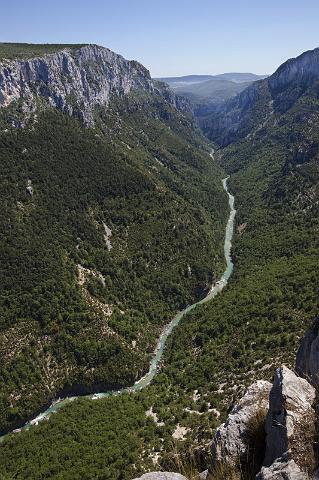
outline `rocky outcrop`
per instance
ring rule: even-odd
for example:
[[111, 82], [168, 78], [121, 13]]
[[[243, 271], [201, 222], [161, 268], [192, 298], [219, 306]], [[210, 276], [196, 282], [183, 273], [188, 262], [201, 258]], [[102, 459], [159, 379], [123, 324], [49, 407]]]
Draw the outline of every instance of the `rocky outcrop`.
[[284, 89], [293, 81], [295, 85], [297, 84], [302, 85], [304, 88], [311, 85], [316, 80], [319, 78], [319, 48], [312, 50], [306, 51], [296, 58], [290, 59], [283, 63], [269, 79], [269, 85], [272, 91], [278, 92]]
[[299, 377], [293, 372], [286, 367], [281, 367], [276, 372], [273, 386], [270, 393], [269, 400], [269, 408], [267, 416], [265, 428], [266, 432], [266, 453], [264, 463], [265, 466], [270, 466], [285, 453], [289, 459], [293, 459], [300, 469], [305, 470], [313, 466], [313, 444], [314, 440], [316, 416], [313, 406], [316, 395], [315, 389], [304, 379]]
[[309, 331], [305, 335], [302, 340], [296, 356], [296, 370], [299, 375], [307, 379], [314, 385], [318, 387], [319, 385], [319, 317], [317, 317]]
[[231, 412], [226, 422], [217, 429], [212, 446], [212, 457], [213, 465], [219, 462], [230, 464], [234, 464], [238, 462], [238, 458], [246, 455], [249, 448], [249, 430], [253, 421], [260, 412], [266, 412], [268, 405], [268, 401], [271, 384], [266, 381], [258, 381], [250, 386], [245, 394]]
[[144, 474], [142, 476], [134, 480], [187, 480], [186, 477], [182, 476], [181, 474], [169, 472], [152, 472]]
[[287, 455], [285, 455], [275, 461], [271, 466], [267, 467], [263, 467], [259, 473], [256, 477], [256, 480], [309, 480], [308, 474], [300, 470], [300, 469], [293, 459], [289, 459]]
[[[39, 99], [45, 100], [48, 104], [80, 119], [88, 126], [94, 125], [94, 108], [99, 106], [107, 107], [112, 97], [121, 97], [127, 95], [134, 89], [141, 89], [146, 92], [160, 92], [166, 101], [181, 109], [186, 108], [185, 103], [177, 98], [164, 84], [153, 82], [147, 69], [138, 62], [128, 60], [106, 48], [95, 45], [88, 45], [77, 48], [65, 48], [56, 52], [39, 57], [23, 60], [1, 60], [0, 65], [0, 107], [7, 107], [15, 102], [19, 103], [21, 110], [26, 115], [36, 110]], [[13, 120], [13, 126], [24, 126], [19, 122]]]
[[[230, 467], [240, 475], [241, 471], [257, 472], [261, 469], [257, 476], [257, 480], [300, 480], [309, 478], [308, 474], [315, 469], [314, 447], [315, 437], [316, 415], [314, 405], [316, 397], [315, 388], [305, 379], [299, 377], [287, 367], [283, 366], [276, 371], [273, 386], [269, 382], [259, 381], [251, 386], [230, 413], [227, 420], [216, 432], [212, 447], [212, 459], [211, 478], [214, 479], [214, 470], [220, 463], [225, 470]], [[261, 410], [268, 411], [266, 421], [263, 416], [258, 414]], [[263, 438], [260, 434], [261, 430], [266, 434]], [[256, 429], [257, 423], [262, 428]]]

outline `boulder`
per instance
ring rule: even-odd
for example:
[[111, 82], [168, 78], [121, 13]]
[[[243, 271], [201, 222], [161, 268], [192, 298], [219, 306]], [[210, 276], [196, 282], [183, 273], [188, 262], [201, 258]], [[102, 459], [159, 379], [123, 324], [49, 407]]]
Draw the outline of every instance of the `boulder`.
[[312, 467], [313, 455], [313, 446], [316, 420], [313, 406], [316, 394], [315, 389], [304, 379], [299, 377], [287, 367], [283, 366], [276, 371], [274, 383], [270, 393], [269, 402], [269, 409], [266, 421], [266, 453], [264, 462], [264, 466], [268, 467], [284, 455], [288, 455], [290, 461], [292, 458], [301, 470], [306, 470]]
[[33, 192], [32, 181], [30, 179], [27, 181], [27, 185], [26, 189], [30, 196], [33, 196]]
[[27, 185], [26, 190], [29, 194], [31, 196], [33, 196], [33, 187], [32, 186], [28, 186]]
[[134, 480], [187, 480], [186, 477], [182, 476], [181, 474], [169, 472], [152, 472], [144, 474], [142, 476]]
[[269, 395], [271, 388], [271, 384], [266, 381], [258, 381], [251, 385], [248, 389], [244, 396], [240, 399], [238, 403], [232, 410], [224, 424], [219, 427], [215, 434], [212, 446], [212, 455], [213, 465], [219, 462], [235, 465], [239, 457], [243, 456], [247, 453], [249, 448], [248, 439], [248, 433], [251, 423], [261, 411], [267, 411], [268, 407]]
[[309, 479], [308, 475], [304, 472], [303, 473], [293, 459], [288, 459], [287, 455], [285, 455], [275, 461], [270, 467], [263, 467], [259, 473], [256, 477], [256, 480], [307, 480]]
[[316, 386], [319, 386], [319, 317], [317, 317], [309, 331], [305, 335], [302, 340], [296, 356], [296, 372], [301, 376], [305, 378], [309, 381]]

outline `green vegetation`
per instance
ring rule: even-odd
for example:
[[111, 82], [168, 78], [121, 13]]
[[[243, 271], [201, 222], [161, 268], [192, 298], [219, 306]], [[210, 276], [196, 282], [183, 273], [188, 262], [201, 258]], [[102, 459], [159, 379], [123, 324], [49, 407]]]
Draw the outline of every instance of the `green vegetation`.
[[[43, 108], [38, 118], [31, 118], [25, 129], [10, 128], [12, 109], [4, 111], [0, 136], [1, 178], [1, 203], [0, 322], [0, 346], [2, 365], [0, 376], [0, 429], [4, 431], [20, 424], [62, 391], [86, 392], [132, 384], [145, 372], [161, 329], [179, 309], [201, 297], [224, 266], [222, 249], [227, 202], [221, 183], [221, 169], [212, 163], [208, 153], [208, 146], [189, 120], [158, 96], [146, 96], [138, 92], [126, 100], [115, 101], [106, 112], [96, 112], [97, 126], [95, 130], [85, 130], [79, 122], [53, 110]], [[112, 230], [110, 250], [105, 239], [105, 225]], [[33, 195], [26, 189], [32, 187]]]
[[86, 44], [39, 44], [17, 43], [4, 43], [0, 42], [0, 60], [7, 59], [27, 59], [48, 54], [54, 53], [61, 50], [66, 48], [71, 49], [76, 49], [80, 48]]
[[[19, 459], [22, 461], [12, 465], [12, 457], [6, 461], [2, 456], [0, 479], [21, 478], [39, 480], [44, 478], [77, 479], [85, 478], [106, 479], [117, 478], [119, 472], [125, 472], [121, 478], [130, 479], [134, 478], [134, 464], [140, 465], [139, 456], [141, 443], [148, 438], [152, 438], [158, 429], [150, 418], [145, 425], [145, 413], [142, 402], [138, 404], [127, 395], [109, 399], [106, 406], [105, 402], [90, 402], [82, 400], [76, 402], [61, 415], [54, 415], [50, 421], [51, 430], [55, 440], [53, 445], [46, 431], [38, 428], [23, 434], [17, 439], [20, 443], [20, 449]], [[50, 456], [50, 464], [43, 460], [43, 454]], [[68, 421], [65, 425], [65, 414], [68, 414]], [[61, 472], [61, 463], [64, 469]], [[23, 442], [28, 438], [27, 444]], [[41, 449], [37, 448], [41, 443]]]
[[[203, 470], [209, 466], [209, 449], [214, 430], [225, 417], [229, 407], [254, 379], [271, 379], [275, 368], [282, 362], [292, 366], [300, 337], [311, 320], [318, 313], [318, 183], [317, 150], [303, 148], [303, 162], [292, 161], [291, 151], [300, 152], [299, 146], [317, 142], [312, 129], [295, 123], [294, 112], [282, 117], [282, 126], [258, 134], [253, 141], [248, 139], [223, 151], [221, 161], [231, 174], [231, 190], [236, 194], [237, 224], [234, 246], [235, 272], [226, 290], [209, 304], [198, 307], [182, 321], [169, 340], [161, 373], [155, 377], [153, 384], [138, 394], [110, 398], [94, 402], [87, 400], [78, 401], [32, 430], [7, 439], [0, 449], [0, 461], [5, 475], [21, 479], [45, 477], [55, 479], [62, 478], [79, 479], [79, 473], [87, 478], [131, 479], [144, 471], [172, 469], [183, 473]], [[296, 130], [296, 143], [287, 145], [287, 130]], [[182, 437], [178, 440], [172, 437], [178, 425], [184, 428]], [[157, 418], [145, 415], [152, 409]], [[114, 409], [121, 412], [114, 417]]]

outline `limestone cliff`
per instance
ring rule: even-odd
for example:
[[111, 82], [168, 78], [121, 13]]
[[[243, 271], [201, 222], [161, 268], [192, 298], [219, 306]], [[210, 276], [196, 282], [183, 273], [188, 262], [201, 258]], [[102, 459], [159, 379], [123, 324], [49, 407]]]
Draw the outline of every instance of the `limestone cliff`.
[[[86, 45], [78, 48], [64, 48], [53, 53], [30, 59], [1, 59], [0, 64], [0, 107], [7, 107], [11, 105], [18, 105], [25, 118], [32, 112], [36, 111], [39, 101], [43, 100], [53, 107], [57, 108], [70, 115], [78, 117], [88, 126], [94, 126], [94, 107], [107, 107], [112, 97], [122, 97], [129, 94], [133, 90], [141, 90], [145, 92], [160, 93], [166, 101], [181, 109], [185, 108], [186, 103], [177, 97], [163, 84], [153, 81], [148, 70], [136, 61], [130, 61], [106, 48], [95, 45]], [[20, 122], [13, 118], [13, 126], [24, 126]]]

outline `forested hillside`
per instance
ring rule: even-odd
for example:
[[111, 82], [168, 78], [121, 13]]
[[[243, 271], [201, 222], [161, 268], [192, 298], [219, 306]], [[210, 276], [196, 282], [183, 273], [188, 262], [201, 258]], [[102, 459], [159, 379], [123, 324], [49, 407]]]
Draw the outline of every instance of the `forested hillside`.
[[[224, 267], [222, 247], [228, 201], [222, 189], [220, 168], [211, 162], [209, 146], [194, 126], [190, 116], [176, 108], [174, 96], [167, 90], [135, 88], [127, 93], [111, 94], [107, 106], [100, 105], [88, 112], [94, 116], [94, 128], [85, 128], [82, 122], [50, 107], [44, 97], [38, 96], [31, 110], [24, 110], [24, 97], [0, 109], [1, 214], [0, 279], [0, 347], [1, 361], [0, 384], [0, 430], [4, 431], [22, 423], [56, 397], [67, 392], [87, 392], [130, 385], [146, 371], [160, 331], [177, 310], [201, 297]], [[145, 69], [134, 66], [135, 71], [146, 77], [142, 82], [135, 76], [135, 81], [151, 85]], [[42, 93], [46, 79], [36, 85]], [[23, 128], [16, 128], [17, 117], [23, 122]], [[52, 75], [59, 75], [55, 70], [48, 75], [53, 86]]]

